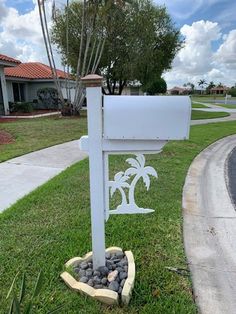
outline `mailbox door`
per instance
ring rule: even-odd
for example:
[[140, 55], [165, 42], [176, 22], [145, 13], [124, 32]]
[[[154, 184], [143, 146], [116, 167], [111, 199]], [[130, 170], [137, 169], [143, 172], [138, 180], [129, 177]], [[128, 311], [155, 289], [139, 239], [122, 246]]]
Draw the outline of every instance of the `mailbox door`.
[[119, 139], [155, 140], [180, 140], [189, 138], [189, 133], [191, 114], [191, 102], [190, 97], [186, 96], [104, 96], [104, 138], [112, 140]]

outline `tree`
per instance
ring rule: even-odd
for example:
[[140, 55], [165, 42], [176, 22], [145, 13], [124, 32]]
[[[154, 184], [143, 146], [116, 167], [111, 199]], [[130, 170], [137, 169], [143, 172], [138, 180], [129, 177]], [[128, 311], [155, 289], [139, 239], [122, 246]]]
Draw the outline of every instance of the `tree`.
[[211, 89], [215, 87], [215, 85], [213, 81], [211, 81], [208, 85], [206, 89], [207, 94], [210, 94]]
[[[203, 89], [206, 84], [207, 86], [207, 83], [205, 79], [201, 79], [198, 83], [199, 87], [201, 87]], [[201, 93], [202, 93], [202, 92], [201, 91]]]
[[[104, 48], [96, 72], [103, 75], [106, 79], [107, 93], [112, 94], [116, 93], [117, 88], [120, 95], [124, 87], [128, 81], [138, 80], [144, 85], [161, 75], [164, 71], [170, 69], [172, 61], [182, 44], [179, 31], [175, 27], [165, 7], [153, 5], [151, 0], [129, 1], [119, 1], [105, 0], [105, 6], [98, 6], [97, 9], [96, 21], [102, 19], [102, 27], [98, 27], [98, 35], [94, 30], [93, 37], [93, 42], [98, 38], [104, 37]], [[52, 39], [62, 54], [64, 62], [69, 64], [72, 68], [73, 72], [77, 74], [77, 70], [78, 51], [80, 51], [81, 39], [80, 31], [82, 18], [83, 6], [82, 2], [72, 2], [69, 6], [69, 21], [68, 25], [69, 33], [69, 52], [66, 48], [65, 32], [66, 26], [66, 12], [62, 11], [58, 12], [57, 17], [54, 21], [52, 29]], [[95, 54], [92, 43], [88, 47], [88, 55]]]
[[228, 94], [232, 96], [232, 97], [236, 97], [236, 87], [232, 87], [228, 92]]
[[148, 93], [149, 95], [153, 95], [161, 93], [163, 94], [166, 93], [167, 87], [166, 81], [162, 78], [158, 78], [150, 82], [145, 86], [142, 87], [143, 91]]
[[194, 93], [195, 85], [193, 83], [189, 82], [185, 85], [188, 86], [191, 88], [191, 93], [193, 94]]

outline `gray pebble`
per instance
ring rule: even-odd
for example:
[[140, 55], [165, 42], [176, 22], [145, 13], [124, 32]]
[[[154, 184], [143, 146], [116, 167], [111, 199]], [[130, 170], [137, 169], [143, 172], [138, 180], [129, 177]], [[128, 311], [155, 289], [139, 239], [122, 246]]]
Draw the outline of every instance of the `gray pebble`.
[[127, 273], [125, 272], [121, 272], [120, 274], [119, 272], [119, 276], [120, 280], [126, 279], [127, 277]]
[[88, 267], [90, 268], [94, 267], [93, 266], [92, 262], [88, 262]]
[[80, 268], [83, 270], [85, 270], [89, 267], [87, 262], [83, 262], [80, 264]]
[[103, 287], [103, 285], [99, 284], [94, 285], [94, 288], [97, 289], [102, 289]]
[[93, 279], [89, 279], [89, 281], [87, 282], [89, 286], [93, 287], [94, 285]]
[[116, 262], [116, 267], [123, 267], [124, 266], [121, 262], [121, 261], [117, 263]]
[[93, 273], [93, 270], [91, 269], [87, 269], [86, 272], [85, 272], [87, 277], [92, 277]]
[[123, 279], [120, 283], [120, 287], [122, 287], [122, 289], [125, 283], [126, 279]]
[[116, 258], [117, 259], [113, 259], [114, 264], [115, 263], [119, 263], [120, 261], [120, 259]]
[[112, 260], [108, 260], [106, 261], [106, 265], [109, 269], [109, 266], [112, 266], [114, 264]]
[[107, 278], [102, 278], [101, 283], [104, 285], [108, 284], [107, 283]]
[[109, 270], [106, 266], [102, 266], [98, 268], [98, 270], [102, 276], [106, 276], [108, 274]]
[[101, 279], [97, 276], [96, 276], [93, 278], [94, 284], [100, 284], [101, 283]]
[[128, 272], [128, 266], [124, 266], [124, 271], [127, 272]]
[[111, 266], [112, 270], [115, 270], [116, 269], [116, 265], [114, 264]]
[[109, 284], [108, 289], [109, 289], [117, 292], [119, 289], [119, 285], [117, 281], [113, 281]]
[[80, 269], [79, 267], [75, 267], [74, 270], [75, 273], [79, 273]]
[[101, 274], [98, 270], [95, 270], [93, 274], [95, 275], [93, 276], [99, 276], [97, 277], [101, 276]]
[[123, 266], [127, 266], [128, 265], [128, 261], [124, 259], [123, 258], [120, 262], [121, 265]]
[[116, 270], [119, 272], [123, 272], [125, 270], [121, 267], [117, 267]]
[[122, 259], [124, 257], [124, 253], [122, 252], [117, 252], [116, 254], [117, 258]]
[[122, 287], [120, 287], [118, 291], [118, 294], [121, 294], [122, 292]]
[[88, 278], [85, 276], [84, 276], [80, 278], [79, 282], [86, 283], [88, 282]]
[[79, 275], [80, 278], [86, 276], [86, 271], [81, 269], [80, 268]]

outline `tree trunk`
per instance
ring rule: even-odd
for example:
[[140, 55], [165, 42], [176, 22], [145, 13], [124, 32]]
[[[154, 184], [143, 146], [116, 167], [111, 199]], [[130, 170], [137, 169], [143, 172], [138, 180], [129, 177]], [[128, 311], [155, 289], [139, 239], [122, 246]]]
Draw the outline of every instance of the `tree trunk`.
[[106, 80], [108, 92], [111, 96], [112, 93], [109, 79], [107, 78]]
[[124, 88], [126, 84], [126, 80], [123, 81], [123, 83], [120, 79], [119, 84], [119, 95], [121, 95]]

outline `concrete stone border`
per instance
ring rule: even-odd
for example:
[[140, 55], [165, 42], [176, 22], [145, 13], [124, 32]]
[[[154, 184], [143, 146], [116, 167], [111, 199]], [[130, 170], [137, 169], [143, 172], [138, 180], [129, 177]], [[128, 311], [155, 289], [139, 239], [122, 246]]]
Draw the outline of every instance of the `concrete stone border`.
[[52, 116], [61, 115], [61, 112], [56, 111], [58, 112], [53, 112], [47, 113], [37, 114], [29, 116], [23, 115], [22, 116], [20, 115], [12, 116], [14, 115], [4, 115], [6, 116], [0, 115], [1, 120], [2, 119], [31, 119], [45, 117]]
[[[63, 272], [60, 276], [69, 288], [75, 291], [80, 293], [85, 294], [99, 301], [108, 305], [118, 305], [120, 301], [123, 304], [128, 305], [131, 298], [132, 292], [134, 286], [135, 276], [135, 264], [133, 255], [131, 251], [124, 251], [128, 261], [128, 276], [123, 287], [121, 295], [121, 300], [119, 300], [119, 296], [117, 292], [107, 289], [95, 289], [87, 284], [79, 282], [67, 271]], [[78, 266], [83, 262], [87, 262], [92, 260], [92, 252], [88, 252], [84, 257], [75, 257], [69, 260], [65, 265], [66, 268], [74, 267]], [[122, 248], [116, 247], [111, 247], [106, 249], [106, 252], [113, 253], [119, 252], [123, 252]]]
[[236, 312], [236, 245], [236, 213], [227, 188], [226, 166], [228, 156], [236, 145], [236, 135], [232, 135], [224, 138], [214, 143], [201, 152], [194, 160], [191, 165], [187, 175], [183, 192], [183, 215], [184, 221], [183, 225], [184, 241], [185, 250], [192, 278], [194, 295], [200, 314], [235, 314]]

